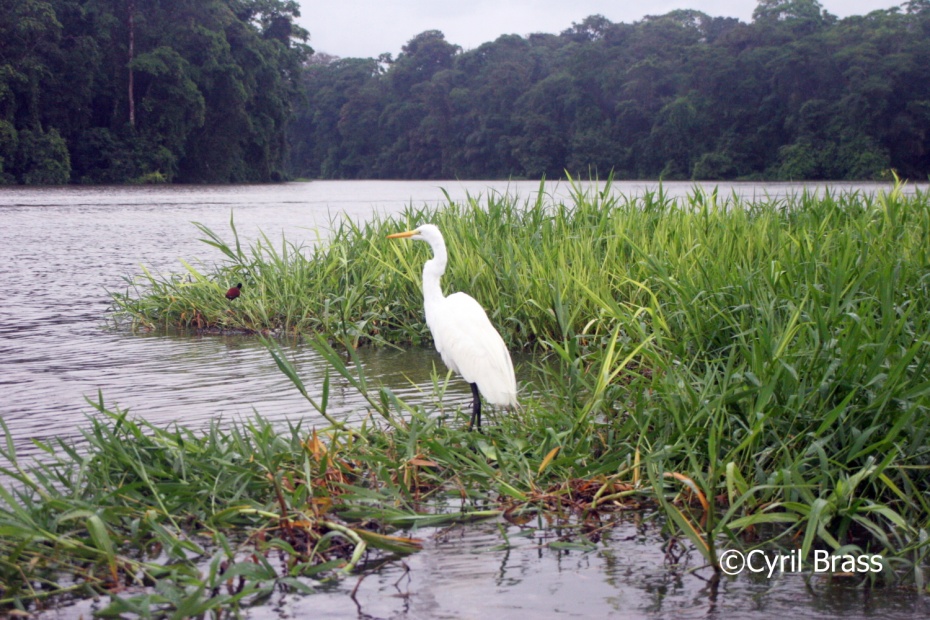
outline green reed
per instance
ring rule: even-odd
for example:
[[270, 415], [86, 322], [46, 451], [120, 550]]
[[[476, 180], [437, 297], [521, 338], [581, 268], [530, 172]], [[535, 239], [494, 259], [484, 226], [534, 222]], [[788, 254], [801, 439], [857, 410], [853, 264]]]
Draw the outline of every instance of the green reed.
[[[43, 446], [58, 461], [35, 469], [6, 468], [21, 490], [2, 490], [0, 572], [6, 585], [0, 604], [24, 606], [48, 596], [82, 591], [114, 592], [114, 582], [136, 579], [156, 587], [142, 595], [113, 594], [114, 609], [220, 609], [250, 604], [275, 587], [303, 587], [340, 569], [363, 570], [364, 560], [416, 551], [416, 542], [390, 532], [456, 520], [559, 511], [586, 520], [620, 507], [657, 506], [671, 532], [685, 537], [710, 567], [718, 568], [720, 548], [778, 545], [845, 554], [877, 553], [886, 558], [882, 581], [908, 580], [924, 591], [930, 523], [930, 374], [927, 367], [930, 350], [930, 202], [923, 192], [797, 194], [786, 198], [749, 200], [696, 190], [685, 199], [671, 199], [660, 188], [635, 197], [616, 195], [608, 183], [592, 190], [574, 186], [570, 201], [554, 201], [542, 191], [533, 203], [495, 194], [364, 222], [333, 221], [331, 239], [304, 246], [261, 238], [245, 249], [231, 226], [232, 242], [201, 226], [205, 241], [227, 260], [207, 275], [191, 267], [178, 277], [144, 274], [114, 298], [118, 319], [138, 325], [301, 333], [335, 372], [366, 396], [367, 419], [359, 426], [346, 425], [328, 412], [328, 377], [317, 399], [273, 340], [267, 343], [271, 356], [327, 423], [327, 428], [276, 430], [261, 420], [229, 430], [157, 429], [96, 404], [102, 416], [91, 421], [89, 454], [66, 444]], [[420, 295], [420, 271], [429, 251], [425, 244], [389, 242], [384, 236], [429, 221], [443, 229], [451, 257], [443, 288], [470, 292], [485, 307], [511, 348], [539, 351], [541, 378], [516, 412], [493, 415], [485, 434], [464, 432], [465, 414], [450, 420], [426, 406], [411, 406], [366, 377], [360, 364], [345, 362], [359, 344], [430, 346]], [[222, 292], [238, 280], [245, 284], [241, 298], [228, 303]], [[268, 561], [267, 549], [285, 550], [284, 566]], [[3, 455], [16, 463], [10, 444]]]
[[[902, 532], [890, 513], [921, 517], [907, 522], [922, 529], [926, 516], [927, 346], [930, 321], [927, 272], [930, 207], [925, 193], [906, 196], [897, 187], [873, 197], [859, 192], [751, 200], [696, 190], [684, 200], [671, 199], [659, 188], [631, 198], [613, 192], [609, 182], [592, 190], [573, 185], [571, 201], [552, 201], [542, 185], [534, 202], [493, 194], [435, 208], [409, 208], [397, 217], [334, 222], [331, 240], [306, 248], [283, 242], [276, 252], [265, 237], [245, 252], [204, 228], [207, 241], [227, 255], [230, 261], [209, 277], [194, 273], [194, 283], [146, 276], [142, 293], [115, 297], [121, 313], [139, 324], [189, 325], [192, 308], [211, 326], [318, 333], [348, 344], [430, 344], [421, 309], [420, 269], [430, 250], [423, 244], [388, 242], [384, 235], [431, 221], [443, 229], [452, 259], [443, 281], [446, 291], [465, 290], [480, 300], [512, 349], [536, 348], [558, 362], [546, 372], [547, 407], [557, 408], [568, 439], [585, 451], [641, 453], [644, 467], [689, 473], [709, 498], [725, 489], [742, 510], [729, 516], [743, 529], [770, 520], [804, 530], [811, 513], [787, 509], [784, 501], [812, 505], [849, 486], [847, 478], [868, 471], [855, 487], [870, 489], [864, 498], [843, 496], [848, 503], [883, 502], [863, 512], [844, 512], [838, 505], [820, 517], [847, 533], [886, 531], [913, 541], [918, 530]], [[242, 298], [230, 305], [219, 293], [243, 273], [250, 277]]]

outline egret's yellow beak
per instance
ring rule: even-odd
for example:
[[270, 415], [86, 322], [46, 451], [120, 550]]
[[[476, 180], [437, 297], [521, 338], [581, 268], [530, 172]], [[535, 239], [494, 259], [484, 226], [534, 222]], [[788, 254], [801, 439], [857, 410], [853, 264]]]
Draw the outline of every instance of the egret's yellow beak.
[[407, 238], [413, 236], [417, 231], [406, 231], [402, 232], [393, 234], [387, 236], [388, 239], [403, 238]]

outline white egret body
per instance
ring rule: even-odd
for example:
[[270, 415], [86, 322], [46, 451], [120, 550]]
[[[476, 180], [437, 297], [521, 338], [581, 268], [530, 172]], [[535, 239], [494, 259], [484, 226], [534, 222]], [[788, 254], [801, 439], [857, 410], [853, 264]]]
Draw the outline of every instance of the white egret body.
[[445, 297], [439, 281], [447, 266], [447, 250], [441, 233], [435, 225], [425, 224], [413, 230], [391, 235], [387, 238], [409, 238], [427, 242], [432, 249], [433, 257], [425, 263], [423, 270], [423, 290], [425, 317], [437, 350], [446, 366], [464, 378], [471, 386], [473, 397], [472, 414], [469, 429], [476, 423], [480, 430], [481, 418], [479, 393], [492, 405], [513, 407], [517, 405], [517, 390], [512, 360], [503, 340], [490, 321], [485, 311], [475, 299], [463, 292], [458, 292]]

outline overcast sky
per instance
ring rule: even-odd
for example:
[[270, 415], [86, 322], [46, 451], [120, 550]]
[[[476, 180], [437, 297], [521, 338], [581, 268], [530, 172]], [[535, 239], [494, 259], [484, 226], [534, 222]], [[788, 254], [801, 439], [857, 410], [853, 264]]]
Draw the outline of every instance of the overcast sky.
[[[651, 1], [611, 0], [299, 0], [301, 11], [299, 23], [311, 33], [310, 45], [317, 51], [341, 57], [376, 57], [385, 51], [397, 56], [402, 46], [418, 34], [427, 30], [441, 30], [447, 41], [468, 51], [505, 34], [527, 35], [536, 32], [557, 34], [590, 15], [601, 14], [614, 23], [630, 23], [641, 20], [645, 15], [661, 15], [676, 9], [696, 9], [713, 16], [736, 17], [748, 23], [758, 0], [655, 0]], [[862, 15], [872, 11], [901, 5], [904, 0], [819, 0], [824, 9], [837, 16]]]

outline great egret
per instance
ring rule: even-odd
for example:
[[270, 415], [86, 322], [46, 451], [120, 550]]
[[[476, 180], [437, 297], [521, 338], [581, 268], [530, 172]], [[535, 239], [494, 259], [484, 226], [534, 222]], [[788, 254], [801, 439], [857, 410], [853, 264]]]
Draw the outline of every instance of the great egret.
[[225, 294], [225, 297], [229, 300], [233, 300], [240, 296], [242, 285], [242, 283], [238, 283], [236, 286], [229, 288]]
[[481, 395], [492, 405], [517, 406], [517, 390], [512, 361], [503, 339], [493, 326], [483, 308], [475, 299], [463, 292], [458, 292], [445, 297], [439, 281], [447, 266], [447, 251], [441, 231], [433, 224], [424, 224], [413, 230], [389, 235], [390, 239], [407, 238], [428, 242], [434, 257], [425, 263], [423, 270], [423, 292], [425, 316], [437, 350], [446, 366], [463, 377], [470, 385], [473, 397], [469, 431], [476, 422], [479, 430], [481, 425]]

